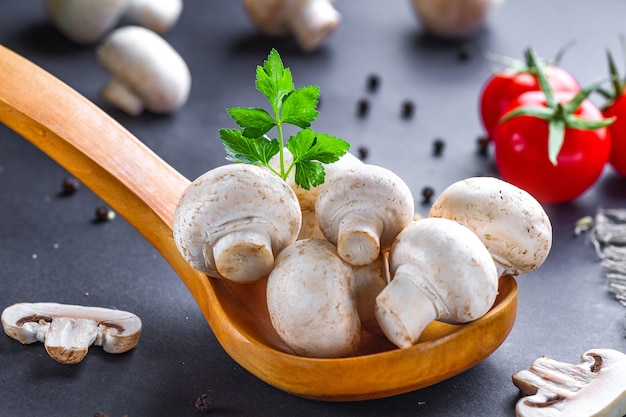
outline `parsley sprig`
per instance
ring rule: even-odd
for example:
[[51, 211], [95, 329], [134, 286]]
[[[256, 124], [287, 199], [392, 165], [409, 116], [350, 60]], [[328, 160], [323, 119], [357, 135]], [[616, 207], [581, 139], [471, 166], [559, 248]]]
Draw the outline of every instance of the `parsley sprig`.
[[[273, 48], [262, 66], [258, 66], [256, 72], [256, 88], [270, 101], [271, 113], [261, 108], [238, 107], [226, 109], [228, 113], [241, 129], [220, 129], [219, 134], [227, 155], [226, 159], [232, 162], [266, 166], [285, 180], [295, 168], [295, 183], [307, 190], [324, 182], [325, 173], [323, 164], [333, 163], [346, 153], [351, 145], [344, 140], [327, 134], [314, 132], [310, 126], [319, 114], [317, 110], [321, 90], [316, 86], [306, 86], [295, 89], [290, 69], [285, 68], [278, 52]], [[289, 137], [286, 144], [282, 127], [287, 124], [302, 128], [296, 134]], [[280, 165], [277, 170], [270, 165], [270, 160], [278, 153]], [[284, 152], [285, 146], [293, 156], [293, 160], [287, 167]], [[271, 138], [267, 135], [275, 126], [277, 133], [277, 138]]]

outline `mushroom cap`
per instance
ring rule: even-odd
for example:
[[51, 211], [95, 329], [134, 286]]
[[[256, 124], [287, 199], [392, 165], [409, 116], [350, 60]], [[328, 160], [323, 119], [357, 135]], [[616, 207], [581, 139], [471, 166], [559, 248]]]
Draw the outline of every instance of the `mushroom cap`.
[[157, 33], [162, 34], [168, 31], [177, 23], [183, 8], [183, 4], [182, 0], [129, 0], [129, 6], [125, 14], [125, 17], [140, 25], [152, 30]]
[[[410, 189], [403, 180], [390, 170], [379, 166], [368, 164], [359, 164], [347, 169], [342, 170], [340, 174], [334, 175], [322, 184], [317, 198], [316, 211], [320, 228], [328, 240], [338, 246], [339, 252], [343, 259], [354, 265], [363, 265], [374, 261], [380, 252], [388, 249], [399, 232], [412, 222], [414, 215], [414, 202]], [[379, 245], [378, 253], [373, 254], [369, 262], [359, 263], [344, 257], [342, 243], [346, 239], [346, 246], [351, 239], [342, 235], [341, 229], [348, 223], [348, 219], [361, 217], [363, 221], [371, 222], [373, 229], [377, 229]], [[370, 234], [369, 230], [362, 229], [363, 234]]]
[[429, 216], [446, 218], [457, 221], [475, 232], [485, 245], [497, 263], [501, 265], [505, 273], [516, 275], [533, 271], [543, 264], [550, 251], [552, 243], [552, 227], [548, 216], [540, 203], [527, 192], [509, 183], [493, 177], [473, 177], [453, 183], [441, 193], [431, 207]]
[[267, 276], [271, 270], [273, 259], [282, 249], [296, 240], [301, 226], [301, 215], [298, 201], [292, 189], [279, 177], [266, 168], [247, 164], [228, 164], [211, 170], [200, 176], [188, 186], [179, 200], [174, 216], [173, 232], [176, 244], [183, 257], [196, 269], [213, 277], [223, 277], [214, 257], [215, 246], [230, 233], [246, 234], [251, 237], [257, 234], [267, 235], [271, 242], [271, 264], [250, 273], [249, 281]]
[[[97, 50], [100, 63], [116, 82], [124, 86], [128, 93], [136, 97], [145, 108], [156, 113], [167, 113], [175, 111], [186, 103], [191, 85], [191, 75], [186, 63], [170, 44], [152, 30], [138, 26], [127, 26], [115, 30], [106, 37]], [[105, 94], [106, 89], [102, 92], [106, 99], [111, 99]]]
[[468, 228], [452, 220], [437, 218], [425, 218], [414, 222], [400, 233], [392, 246], [389, 259], [392, 282], [401, 275], [409, 277], [418, 285], [434, 296], [438, 320], [453, 323], [462, 323], [474, 320], [485, 314], [492, 306], [497, 295], [498, 285], [498, 276], [495, 264], [490, 254], [478, 237]]
[[455, 38], [469, 35], [479, 29], [484, 23], [491, 9], [504, 0], [413, 0], [414, 8], [420, 21], [429, 32], [437, 36], [448, 38]]
[[111, 29], [115, 26], [122, 15], [126, 12], [129, 0], [45, 0], [45, 4], [52, 21], [59, 30], [66, 36], [75, 42], [81, 44], [92, 44], [97, 42]]
[[354, 353], [360, 341], [360, 324], [355, 297], [355, 287], [351, 267], [339, 258], [335, 247], [327, 241], [312, 239], [298, 241], [287, 247], [277, 256], [275, 266], [268, 278], [266, 293], [269, 313], [272, 324], [283, 341], [299, 355], [311, 357], [343, 357]]

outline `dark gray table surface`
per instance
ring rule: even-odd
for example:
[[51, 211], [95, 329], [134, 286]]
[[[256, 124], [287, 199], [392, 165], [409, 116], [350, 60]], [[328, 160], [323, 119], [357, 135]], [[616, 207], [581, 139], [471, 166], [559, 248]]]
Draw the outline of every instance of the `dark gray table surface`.
[[[21, 301], [47, 301], [117, 308], [131, 311], [142, 317], [144, 330], [137, 348], [123, 355], [111, 355], [94, 346], [81, 364], [66, 367], [51, 360], [40, 343], [25, 346], [4, 335], [0, 337], [0, 416], [91, 416], [98, 410], [111, 417], [174, 416], [202, 416], [193, 403], [204, 393], [213, 399], [213, 415], [299, 416], [513, 416], [518, 394], [510, 376], [542, 355], [577, 364], [581, 353], [590, 348], [605, 347], [625, 351], [624, 309], [607, 290], [598, 258], [585, 238], [573, 238], [573, 223], [582, 216], [595, 214], [598, 209], [626, 207], [626, 181], [608, 169], [594, 188], [573, 203], [546, 207], [554, 225], [554, 247], [546, 263], [536, 272], [519, 278], [519, 311], [513, 331], [499, 349], [479, 365], [453, 378], [421, 390], [385, 399], [348, 403], [317, 402], [292, 396], [265, 384], [237, 364], [224, 352], [185, 286], [163, 258], [121, 216], [108, 223], [94, 223], [94, 209], [104, 202], [84, 186], [71, 198], [58, 195], [67, 172], [7, 127], [0, 128], [0, 309]], [[129, 117], [103, 102], [98, 93], [106, 79], [92, 48], [73, 45], [50, 25], [41, 1], [0, 3], [0, 43], [36, 62], [103, 108], [175, 168], [191, 179], [226, 161], [217, 134], [219, 128], [233, 126], [225, 111], [226, 107], [262, 105], [262, 97], [254, 89], [254, 71], [274, 46], [293, 72], [295, 85], [316, 84], [322, 88], [321, 114], [313, 127], [349, 140], [354, 148], [368, 147], [370, 162], [395, 170], [409, 185], [416, 196], [418, 212], [426, 214], [428, 207], [419, 203], [422, 187], [431, 186], [438, 192], [456, 180], [479, 174], [494, 174], [492, 159], [476, 155], [476, 138], [482, 133], [477, 112], [478, 92], [493, 68], [481, 53], [486, 50], [518, 58], [531, 45], [544, 57], [553, 56], [564, 43], [576, 41], [561, 63], [585, 84], [607, 75], [604, 48], [611, 47], [621, 63], [618, 36], [625, 29], [626, 3], [615, 0], [508, 0], [497, 10], [484, 30], [461, 42], [443, 42], [424, 35], [408, 1], [368, 1], [344, 0], [337, 3], [344, 22], [319, 51], [309, 55], [300, 53], [291, 41], [260, 38], [239, 1], [227, 0], [187, 1], [179, 24], [166, 37], [188, 63], [194, 81], [189, 102], [177, 115]], [[368, 96], [372, 110], [367, 118], [356, 118], [356, 102]], [[403, 121], [399, 110], [406, 99], [416, 104], [416, 117]], [[380, 75], [380, 91], [369, 95], [364, 85], [369, 74]], [[431, 142], [439, 137], [447, 141], [444, 153], [439, 159], [431, 156]], [[469, 54], [466, 60], [459, 59], [460, 50]]]

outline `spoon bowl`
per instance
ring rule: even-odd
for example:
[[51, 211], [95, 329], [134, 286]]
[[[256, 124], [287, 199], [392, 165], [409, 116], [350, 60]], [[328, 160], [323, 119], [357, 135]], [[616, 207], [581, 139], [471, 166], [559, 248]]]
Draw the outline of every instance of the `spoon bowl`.
[[352, 358], [322, 359], [302, 357], [295, 354], [281, 341], [271, 324], [265, 300], [266, 279], [250, 284], [238, 284], [226, 280], [211, 278], [193, 269], [179, 254], [172, 235], [173, 216], [178, 200], [190, 182], [107, 114], [67, 85], [31, 62], [0, 45], [0, 121], [44, 152], [87, 186], [139, 231], [165, 258], [187, 286], [224, 350], [245, 369], [272, 386], [301, 397], [331, 401], [347, 401], [380, 398], [416, 390], [440, 382], [472, 367], [493, 353], [507, 337], [514, 323], [517, 310], [517, 283], [511, 275], [500, 278], [499, 294], [493, 308], [482, 318], [464, 325], [451, 325], [434, 321], [425, 331], [416, 345], [403, 349], [396, 348], [382, 336], [364, 332], [358, 352]]

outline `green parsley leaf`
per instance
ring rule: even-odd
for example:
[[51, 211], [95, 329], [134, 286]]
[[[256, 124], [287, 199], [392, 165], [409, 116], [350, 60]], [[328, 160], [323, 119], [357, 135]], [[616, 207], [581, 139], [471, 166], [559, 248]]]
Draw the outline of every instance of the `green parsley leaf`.
[[269, 162], [272, 157], [280, 151], [280, 142], [276, 139], [268, 139], [267, 137], [255, 138], [247, 138], [243, 136], [241, 131], [230, 129], [221, 129], [219, 132], [222, 143], [227, 154], [227, 160], [237, 163], [244, 163], [256, 165], [262, 165], [269, 166]]
[[280, 111], [284, 97], [291, 93], [294, 89], [291, 73], [288, 68], [284, 68], [283, 63], [277, 51], [272, 49], [267, 59], [262, 67], [258, 65], [256, 73], [256, 87], [270, 102], [275, 113]]
[[261, 137], [276, 125], [276, 123], [272, 116], [264, 109], [239, 107], [237, 108], [231, 108], [227, 110], [228, 113], [243, 130], [242, 132], [243, 136], [250, 138], [256, 138]]
[[[316, 86], [306, 86], [295, 90], [290, 70], [285, 68], [277, 51], [273, 48], [262, 66], [258, 66], [256, 73], [256, 87], [270, 102], [272, 112], [257, 108], [236, 107], [226, 110], [242, 130], [220, 129], [220, 137], [227, 155], [227, 160], [237, 163], [245, 163], [266, 166], [284, 179], [295, 169], [295, 183], [306, 189], [322, 184], [325, 177], [324, 165], [335, 162], [348, 151], [350, 146], [348, 142], [333, 136], [315, 132], [309, 127], [319, 114], [317, 107], [319, 103], [320, 89]], [[289, 124], [302, 128], [284, 144], [283, 124]], [[282, 150], [286, 147], [293, 154], [293, 162], [287, 167]], [[280, 169], [275, 169], [269, 165], [269, 161], [276, 154], [280, 155]], [[277, 139], [269, 139], [267, 135], [275, 126], [277, 130]]]
[[323, 165], [319, 162], [311, 161], [301, 161], [296, 165], [295, 180], [298, 185], [307, 190], [311, 188], [323, 184], [325, 177], [325, 173]]
[[306, 86], [298, 89], [286, 96], [282, 106], [282, 122], [291, 124], [302, 128], [306, 128], [310, 127], [312, 122], [316, 119], [319, 113], [316, 109], [319, 101], [320, 93], [319, 87], [315, 86]]

